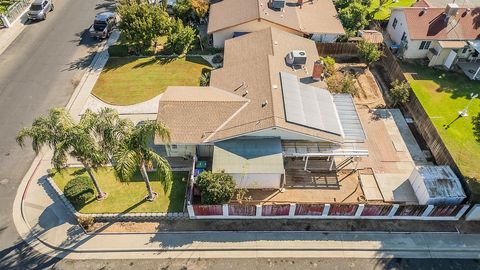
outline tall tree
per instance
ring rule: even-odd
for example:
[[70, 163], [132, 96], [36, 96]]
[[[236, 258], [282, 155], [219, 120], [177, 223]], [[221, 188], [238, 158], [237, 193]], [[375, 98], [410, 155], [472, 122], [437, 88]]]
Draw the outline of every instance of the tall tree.
[[192, 4], [191, 2], [192, 9], [195, 15], [198, 19], [202, 19], [207, 15], [209, 8], [209, 1], [207, 0], [191, 0]]
[[182, 54], [187, 52], [191, 47], [196, 37], [195, 30], [189, 26], [185, 26], [181, 20], [177, 19], [172, 25], [171, 32], [168, 37], [167, 42], [167, 48], [171, 51], [178, 54]]
[[392, 86], [389, 92], [390, 92], [390, 97], [393, 103], [393, 107], [399, 104], [407, 102], [409, 98], [410, 94], [410, 88], [407, 82], [406, 81], [400, 82], [399, 80], [395, 80], [392, 84]]
[[369, 22], [370, 17], [369, 6], [362, 4], [362, 2], [358, 0], [354, 0], [348, 5], [345, 8], [339, 9], [338, 15], [346, 31], [347, 36], [354, 36], [358, 30], [364, 29], [368, 25], [370, 21]]
[[159, 155], [148, 146], [149, 141], [153, 139], [155, 135], [159, 136], [167, 144], [170, 140], [170, 135], [168, 130], [163, 123], [155, 121], [145, 121], [131, 129], [120, 145], [115, 151], [114, 156], [115, 161], [114, 166], [117, 175], [120, 179], [127, 180], [131, 178], [138, 168], [146, 185], [148, 195], [146, 199], [150, 201], [154, 200], [157, 194], [152, 190], [149, 177], [147, 171], [147, 166], [150, 164], [156, 168], [156, 173], [164, 188], [165, 192], [171, 189], [172, 181], [172, 173], [168, 161]]
[[156, 38], [167, 33], [170, 26], [170, 19], [163, 6], [164, 5], [157, 5], [148, 3], [146, 0], [124, 0], [119, 2], [117, 9], [118, 13], [121, 18], [119, 25], [122, 34], [121, 37], [125, 42], [140, 50], [148, 49]]
[[58, 170], [64, 167], [67, 161], [69, 155], [75, 158], [83, 165], [94, 185], [97, 191], [97, 199], [102, 199], [107, 195], [101, 189], [96, 178], [92, 171], [106, 162], [106, 157], [96, 143], [94, 139], [85, 128], [85, 124], [81, 120], [79, 124], [75, 124], [66, 110], [62, 108], [55, 108], [50, 110], [47, 116], [42, 116], [35, 119], [31, 127], [26, 127], [20, 130], [16, 138], [17, 143], [22, 147], [25, 145], [25, 138], [32, 138], [32, 149], [38, 154], [43, 146], [47, 146], [53, 150], [52, 165]]

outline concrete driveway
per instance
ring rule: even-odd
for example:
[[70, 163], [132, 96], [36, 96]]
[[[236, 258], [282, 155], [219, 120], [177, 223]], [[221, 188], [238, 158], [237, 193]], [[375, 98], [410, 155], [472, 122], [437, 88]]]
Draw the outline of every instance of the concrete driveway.
[[114, 0], [56, 0], [55, 5], [55, 11], [50, 13], [46, 21], [29, 23], [24, 30], [0, 56], [0, 251], [10, 250], [19, 239], [11, 218], [13, 200], [19, 183], [29, 167], [34, 157], [34, 153], [29, 149], [22, 150], [15, 144], [15, 136], [21, 127], [31, 124], [33, 118], [42, 114], [52, 107], [64, 106], [67, 102], [89, 63], [93, 52], [98, 43], [85, 35], [85, 31], [91, 24], [95, 14], [105, 10], [114, 8]]

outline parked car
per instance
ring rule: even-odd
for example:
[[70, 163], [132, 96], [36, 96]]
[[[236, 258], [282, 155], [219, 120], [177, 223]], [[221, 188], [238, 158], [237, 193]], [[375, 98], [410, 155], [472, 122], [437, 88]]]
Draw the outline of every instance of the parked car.
[[115, 13], [111, 12], [103, 12], [95, 16], [94, 22], [90, 28], [89, 31], [91, 37], [101, 39], [108, 38], [116, 26], [116, 17]]
[[30, 7], [29, 11], [28, 12], [28, 19], [31, 20], [44, 20], [46, 19], [49, 12], [54, 10], [54, 7], [53, 0], [34, 0]]

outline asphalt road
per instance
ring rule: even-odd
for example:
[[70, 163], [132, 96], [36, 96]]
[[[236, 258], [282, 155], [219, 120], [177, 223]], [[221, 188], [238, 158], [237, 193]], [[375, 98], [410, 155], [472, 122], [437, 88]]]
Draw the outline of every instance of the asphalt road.
[[95, 15], [101, 11], [112, 8], [113, 1], [95, 0], [55, 0], [55, 10], [49, 14], [46, 21], [28, 23], [27, 27], [0, 57], [0, 251], [2, 256], [19, 242], [19, 237], [12, 221], [12, 205], [19, 183], [33, 161], [34, 155], [30, 148], [22, 149], [16, 145], [15, 136], [21, 127], [30, 125], [35, 117], [45, 113], [52, 107], [65, 106], [89, 63], [92, 55], [98, 42], [90, 40], [84, 33], [91, 24]]

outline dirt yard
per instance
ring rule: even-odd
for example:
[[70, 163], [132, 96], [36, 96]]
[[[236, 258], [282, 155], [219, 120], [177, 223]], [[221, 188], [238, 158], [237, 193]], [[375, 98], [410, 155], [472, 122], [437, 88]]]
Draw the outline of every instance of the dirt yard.
[[374, 76], [370, 70], [366, 68], [366, 64], [356, 63], [343, 63], [341, 64], [336, 64], [337, 71], [341, 74], [349, 73], [355, 75], [356, 81], [356, 85], [358, 89], [358, 93], [355, 97], [355, 102], [357, 106], [361, 107], [365, 107], [369, 109], [385, 108], [386, 105], [380, 88], [376, 81]]

